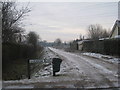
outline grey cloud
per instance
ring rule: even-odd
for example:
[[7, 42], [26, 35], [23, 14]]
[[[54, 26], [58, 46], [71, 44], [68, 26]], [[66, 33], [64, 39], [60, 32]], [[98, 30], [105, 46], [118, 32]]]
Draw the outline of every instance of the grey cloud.
[[[41, 2], [37, 3], [32, 3], [29, 5], [33, 6], [33, 10], [30, 14], [28, 18], [26, 23], [30, 23], [34, 25], [30, 25], [29, 27], [34, 27], [36, 31], [42, 32], [42, 33], [47, 31], [48, 32], [53, 31], [62, 30], [66, 28], [72, 28], [74, 32], [74, 29], [78, 29], [82, 28], [85, 32], [85, 30], [89, 24], [96, 24], [96, 23], [100, 24], [109, 28], [112, 27], [112, 26], [114, 22], [116, 18], [117, 20], [117, 3], [99, 3], [93, 2], [95, 3], [79, 3], [81, 2], [73, 3], [74, 2], [70, 3], [48, 3], [50, 2], [44, 3]], [[65, 35], [64, 34], [62, 35], [61, 33], [61, 37]], [[71, 38], [68, 34], [67, 36], [70, 38]], [[59, 36], [59, 33], [58, 34]]]

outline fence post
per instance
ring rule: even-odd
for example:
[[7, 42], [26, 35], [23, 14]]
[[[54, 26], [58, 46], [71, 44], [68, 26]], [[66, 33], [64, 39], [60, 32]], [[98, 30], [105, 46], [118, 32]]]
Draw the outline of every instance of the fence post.
[[27, 62], [27, 63], [28, 75], [28, 79], [30, 79], [30, 67], [29, 58]]

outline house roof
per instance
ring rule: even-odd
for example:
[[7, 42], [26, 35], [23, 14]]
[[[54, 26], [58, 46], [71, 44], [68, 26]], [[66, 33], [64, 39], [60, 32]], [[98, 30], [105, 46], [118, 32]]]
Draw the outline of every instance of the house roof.
[[116, 21], [113, 27], [109, 37], [111, 37], [113, 33], [115, 30], [116, 26], [120, 27], [120, 20], [116, 20]]

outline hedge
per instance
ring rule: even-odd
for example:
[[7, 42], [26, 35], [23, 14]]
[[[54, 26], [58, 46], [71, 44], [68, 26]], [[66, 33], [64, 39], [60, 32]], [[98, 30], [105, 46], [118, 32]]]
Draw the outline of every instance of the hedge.
[[12, 60], [21, 59], [32, 58], [33, 54], [34, 56], [35, 51], [34, 47], [29, 45], [22, 44], [8, 43], [3, 43], [2, 46], [2, 61], [5, 62], [11, 62]]
[[17, 80], [22, 78], [22, 76], [23, 74], [26, 78], [27, 76], [27, 60], [30, 59], [35, 58], [36, 54], [36, 50], [33, 46], [25, 44], [8, 43], [7, 43], [2, 43], [2, 79], [5, 80], [14, 80], [18, 79]]

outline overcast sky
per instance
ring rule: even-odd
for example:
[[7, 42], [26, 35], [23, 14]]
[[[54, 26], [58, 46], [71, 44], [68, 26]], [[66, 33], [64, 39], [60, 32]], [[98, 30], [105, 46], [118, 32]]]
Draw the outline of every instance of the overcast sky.
[[50, 42], [54, 41], [57, 38], [61, 38], [63, 42], [64, 41], [70, 41], [79, 38], [80, 33], [81, 34], [86, 36], [87, 32], [87, 29], [88, 25], [93, 24], [100, 24], [105, 28], [112, 28], [113, 25], [118, 16], [118, 3], [116, 2], [84, 2], [86, 3], [78, 2], [57, 2], [59, 3], [53, 2], [30, 2], [30, 5], [29, 5], [32, 9], [32, 10], [29, 14], [24, 21], [26, 32], [33, 31], [34, 31], [43, 39], [41, 40], [46, 40]]

